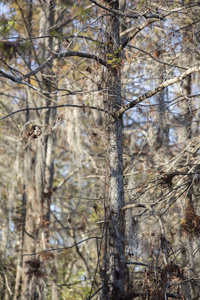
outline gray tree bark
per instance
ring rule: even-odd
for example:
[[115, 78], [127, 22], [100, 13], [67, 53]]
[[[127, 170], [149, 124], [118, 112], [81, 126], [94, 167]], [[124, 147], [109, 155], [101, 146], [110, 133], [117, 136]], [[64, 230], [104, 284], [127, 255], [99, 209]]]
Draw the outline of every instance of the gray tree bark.
[[[108, 226], [107, 231], [107, 242], [105, 264], [105, 286], [103, 299], [122, 299], [125, 295], [125, 242], [124, 219], [121, 210], [124, 205], [124, 193], [123, 170], [123, 159], [122, 155], [123, 151], [122, 142], [122, 118], [114, 118], [110, 117], [107, 121], [108, 137], [108, 153], [109, 175], [109, 195], [107, 221]], [[119, 18], [115, 15], [107, 17], [107, 55], [110, 65], [107, 70], [107, 80], [106, 84], [107, 92], [107, 97], [106, 104], [109, 111], [115, 112], [121, 107], [121, 79], [120, 66], [121, 58], [118, 51], [120, 46], [119, 27], [120, 27]], [[111, 1], [110, 6], [112, 9], [119, 10], [119, 1]]]

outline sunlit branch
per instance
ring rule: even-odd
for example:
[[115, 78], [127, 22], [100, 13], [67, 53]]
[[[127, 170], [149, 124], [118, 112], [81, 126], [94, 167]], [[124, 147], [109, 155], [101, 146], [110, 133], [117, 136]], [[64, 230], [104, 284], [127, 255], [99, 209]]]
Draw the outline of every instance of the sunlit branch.
[[185, 72], [181, 74], [181, 75], [165, 81], [154, 89], [150, 91], [145, 93], [137, 98], [137, 99], [132, 101], [126, 105], [120, 108], [114, 115], [117, 117], [121, 117], [123, 113], [130, 109], [134, 107], [138, 104], [147, 99], [153, 96], [164, 89], [165, 88], [186, 78], [189, 75], [195, 72], [196, 72], [200, 71], [200, 66], [196, 66], [189, 69]]

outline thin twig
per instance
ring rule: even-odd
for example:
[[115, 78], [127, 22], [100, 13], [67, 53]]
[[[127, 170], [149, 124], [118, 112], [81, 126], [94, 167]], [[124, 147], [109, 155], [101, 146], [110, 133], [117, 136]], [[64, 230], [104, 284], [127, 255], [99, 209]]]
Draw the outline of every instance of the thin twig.
[[46, 109], [54, 109], [64, 107], [83, 108], [81, 109], [93, 109], [97, 110], [107, 113], [109, 112], [105, 110], [97, 107], [92, 106], [78, 105], [67, 104], [63, 104], [63, 105], [52, 106], [48, 106], [32, 108], [26, 108], [15, 111], [1, 118], [0, 119], [1, 120], [5, 119], [15, 114], [26, 111], [36, 111]]
[[100, 237], [94, 236], [96, 237], [90, 237], [80, 241], [75, 244], [72, 245], [68, 247], [54, 248], [47, 250], [37, 252], [33, 253], [24, 254], [21, 256], [33, 256], [38, 255], [42, 253], [44, 253], [56, 251], [61, 251], [70, 249], [82, 243], [91, 239], [101, 239], [104, 237]]
[[101, 287], [96, 291], [88, 298], [85, 300], [89, 300], [93, 298], [97, 293], [103, 289], [103, 287]]

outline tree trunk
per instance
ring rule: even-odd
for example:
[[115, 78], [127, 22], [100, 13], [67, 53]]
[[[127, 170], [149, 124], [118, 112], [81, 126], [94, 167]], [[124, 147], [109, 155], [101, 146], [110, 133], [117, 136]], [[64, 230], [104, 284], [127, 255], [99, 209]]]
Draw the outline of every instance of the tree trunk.
[[[123, 170], [123, 159], [122, 155], [123, 151], [122, 142], [122, 119], [114, 119], [110, 116], [108, 120], [108, 153], [109, 175], [109, 191], [108, 214], [107, 249], [107, 260], [108, 265], [105, 270], [107, 274], [105, 283], [106, 289], [104, 292], [104, 299], [122, 299], [125, 294], [125, 254], [124, 250], [125, 246], [124, 225], [124, 218], [121, 212], [121, 210], [124, 205], [124, 193]], [[110, 61], [110, 65], [107, 70], [107, 80], [106, 84], [107, 92], [107, 108], [112, 112], [117, 111], [121, 105], [121, 79], [120, 66], [121, 58], [119, 53], [117, 53], [120, 46], [119, 29], [119, 18], [112, 14], [107, 20], [107, 32], [108, 32], [106, 44], [108, 45], [107, 54], [108, 60]], [[117, 10], [119, 9], [119, 1], [111, 1], [110, 8]]]
[[[29, 254], [48, 249], [49, 231], [48, 231], [50, 212], [51, 191], [53, 182], [54, 160], [54, 151], [55, 135], [50, 133], [50, 129], [55, 121], [56, 113], [54, 109], [50, 109], [44, 114], [44, 118], [40, 117], [40, 122], [37, 126], [41, 125], [41, 133], [49, 130], [49, 134], [43, 134], [33, 139], [29, 138], [25, 153], [24, 162], [24, 175], [25, 197], [25, 205], [26, 209], [25, 216], [24, 229], [25, 233], [22, 242], [23, 254]], [[30, 256], [23, 256], [22, 273], [22, 288], [21, 299], [31, 300], [33, 299], [44, 300], [46, 297], [46, 272], [44, 263], [38, 255]], [[40, 35], [45, 36], [54, 24], [54, 1], [42, 3], [41, 11]], [[53, 80], [52, 73], [52, 65], [49, 64], [42, 76], [42, 88], [50, 93], [52, 89]], [[41, 48], [40, 54], [40, 60], [48, 57], [53, 45], [52, 37], [44, 38], [40, 44]], [[28, 90], [27, 97], [28, 103], [33, 103], [32, 94]], [[49, 96], [45, 103], [46, 106], [52, 106], [52, 100]], [[40, 97], [37, 102], [38, 106], [42, 105], [42, 98]]]

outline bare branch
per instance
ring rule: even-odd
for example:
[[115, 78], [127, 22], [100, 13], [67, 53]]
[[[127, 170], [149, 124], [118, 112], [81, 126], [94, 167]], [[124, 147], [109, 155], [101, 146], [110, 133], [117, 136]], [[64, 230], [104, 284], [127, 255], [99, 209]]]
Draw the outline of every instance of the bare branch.
[[86, 299], [88, 300], [92, 299], [95, 295], [103, 289], [103, 286], [102, 286], [97, 290], [88, 298]]
[[0, 77], [4, 77], [9, 79], [13, 81], [14, 82], [22, 84], [21, 79], [22, 78], [18, 78], [11, 75], [1, 70], [0, 69], [0, 73], [2, 76]]
[[24, 79], [36, 74], [37, 73], [43, 69], [50, 64], [54, 60], [52, 59], [59, 58], [74, 57], [74, 56], [91, 59], [96, 61], [104, 66], [108, 66], [107, 62], [102, 59], [99, 57], [93, 54], [86, 53], [82, 52], [72, 51], [64, 51], [66, 52], [59, 53], [55, 53], [50, 56], [42, 65], [31, 71], [23, 76]]
[[90, 2], [94, 3], [97, 6], [107, 11], [119, 16], [124, 17], [128, 17], [133, 19], [137, 19], [143, 16], [147, 19], [151, 18], [155, 18], [160, 19], [160, 15], [159, 14], [147, 15], [146, 12], [142, 14], [139, 14], [135, 15], [123, 13], [117, 10], [106, 7], [94, 0], [90, 0]]
[[168, 63], [167, 63], [163, 61], [161, 61], [157, 59], [152, 55], [150, 55], [152, 54], [148, 52], [135, 46], [129, 45], [127, 46], [131, 48], [132, 48], [144, 53], [145, 54], [149, 56], [155, 61], [161, 64], [175, 68], [184, 69], [182, 70], [186, 70], [188, 69], [182, 66], [175, 65]]
[[123, 43], [120, 48], [121, 48], [121, 50], [125, 48], [126, 46], [137, 34], [138, 33], [145, 28], [151, 24], [159, 20], [156, 18], [149, 20], [143, 23], [144, 24], [139, 27], [135, 27], [133, 30], [133, 31], [132, 35], [127, 38]]
[[161, 91], [165, 88], [184, 79], [189, 75], [195, 72], [196, 72], [200, 71], [200, 66], [196, 66], [189, 69], [185, 72], [178, 76], [163, 82], [163, 83], [158, 86], [154, 89], [140, 96], [135, 100], [132, 101], [126, 105], [120, 108], [114, 115], [119, 118], [120, 117], [121, 117], [123, 113], [132, 108], [136, 106], [136, 105], [149, 98]]
[[91, 59], [96, 61], [102, 65], [108, 67], [109, 65], [106, 61], [97, 56], [93, 54], [86, 53], [74, 51], [68, 51], [70, 52], [56, 53], [52, 54], [44, 63], [33, 70], [19, 77], [16, 77], [9, 74], [1, 70], [0, 69], [0, 74], [4, 77], [9, 79], [17, 83], [26, 85], [35, 90], [43, 93], [44, 94], [49, 94], [32, 85], [27, 82], [25, 82], [22, 80], [29, 78], [34, 75], [35, 75], [43, 69], [52, 63], [53, 59], [60, 58], [73, 57], [73, 56]]
[[[0, 77], [2, 77], [12, 80], [14, 82], [27, 86], [32, 89], [38, 92], [43, 94], [44, 95], [49, 96], [50, 94], [50, 93], [43, 90], [34, 86], [28, 82], [23, 81], [22, 82], [23, 78], [22, 76], [18, 77], [13, 76], [1, 70], [0, 71], [0, 75], [1, 73]], [[31, 75], [35, 75], [34, 73]], [[72, 94], [71, 92], [68, 93]], [[30, 74], [32, 72], [31, 70]]]
[[104, 60], [94, 54], [91, 54], [82, 52], [72, 51], [67, 51], [69, 52], [65, 52], [56, 54], [53, 55], [53, 58], [58, 58], [73, 57], [73, 56], [85, 58], [91, 59], [96, 61], [102, 65], [107, 67], [109, 64]]
[[165, 231], [164, 226], [160, 218], [156, 213], [152, 207], [150, 205], [146, 204], [130, 204], [122, 208], [122, 211], [124, 211], [128, 209], [135, 208], [135, 207], [148, 209], [152, 214], [158, 221], [160, 225], [161, 229], [161, 233], [162, 233], [164, 237], [165, 235]]
[[5, 272], [3, 272], [4, 275], [6, 288], [10, 296], [14, 295], [13, 294], [11, 288], [10, 288], [7, 276]]
[[61, 284], [57, 286], [61, 287], [66, 286], [66, 287], [70, 287], [70, 286], [78, 284], [85, 281], [86, 279], [86, 276], [84, 279], [68, 284]]
[[106, 110], [96, 107], [92, 106], [78, 105], [64, 104], [62, 105], [52, 106], [48, 106], [32, 108], [26, 108], [15, 111], [1, 118], [0, 119], [1, 120], [5, 119], [15, 114], [26, 111], [36, 111], [44, 109], [54, 109], [63, 107], [67, 107], [80, 108], [84, 109], [88, 108], [89, 109], [93, 109], [98, 110], [103, 112], [108, 113]]
[[54, 186], [52, 190], [53, 190], [54, 193], [56, 191], [65, 184], [70, 178], [82, 168], [89, 162], [84, 162], [82, 166], [77, 168], [73, 171], [64, 179], [58, 184], [55, 186]]
[[24, 254], [21, 256], [32, 256], [37, 255], [43, 253], [51, 252], [56, 251], [61, 251], [73, 248], [74, 247], [77, 245], [78, 245], [86, 241], [93, 239], [101, 239], [105, 236], [100, 237], [94, 236], [96, 237], [90, 237], [80, 241], [75, 244], [72, 245], [68, 247], [56, 248], [54, 248], [47, 250], [36, 252], [34, 253]]
[[148, 267], [148, 264], [136, 261], [132, 261], [130, 262], [126, 262], [127, 265], [137, 265], [141, 266]]

